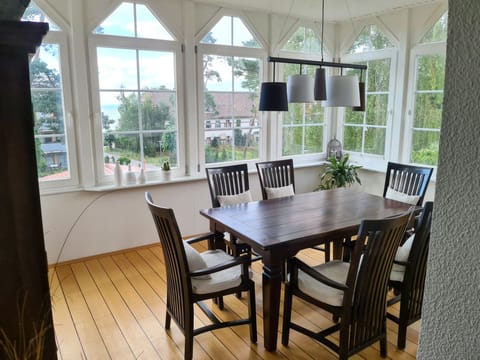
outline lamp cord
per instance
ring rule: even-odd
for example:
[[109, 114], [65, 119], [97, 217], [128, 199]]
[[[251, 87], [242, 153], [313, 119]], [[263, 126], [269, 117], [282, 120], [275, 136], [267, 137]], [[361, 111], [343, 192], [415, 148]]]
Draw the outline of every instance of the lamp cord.
[[322, 0], [322, 18], [321, 35], [321, 60], [323, 63], [324, 59], [324, 10], [325, 0]]

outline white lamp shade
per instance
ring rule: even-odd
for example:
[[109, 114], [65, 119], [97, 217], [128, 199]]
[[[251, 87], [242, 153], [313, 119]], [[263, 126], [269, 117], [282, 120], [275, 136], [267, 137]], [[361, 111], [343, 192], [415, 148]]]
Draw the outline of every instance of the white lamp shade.
[[327, 100], [321, 104], [327, 107], [349, 107], [360, 106], [360, 98], [358, 77], [354, 75], [352, 76], [331, 76], [326, 78], [326, 86]]
[[311, 76], [302, 74], [290, 75], [287, 82], [288, 103], [305, 103], [314, 102], [314, 80]]

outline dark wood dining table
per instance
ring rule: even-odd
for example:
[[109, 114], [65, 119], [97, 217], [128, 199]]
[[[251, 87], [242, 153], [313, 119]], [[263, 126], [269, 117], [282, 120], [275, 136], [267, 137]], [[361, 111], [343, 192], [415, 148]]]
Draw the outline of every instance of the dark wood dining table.
[[282, 266], [287, 258], [293, 256], [302, 249], [321, 244], [328, 240], [334, 240], [334, 258], [339, 258], [342, 239], [356, 234], [362, 219], [379, 219], [400, 214], [409, 210], [410, 205], [362, 192], [342, 188], [338, 189], [299, 194], [288, 197], [246, 203], [225, 207], [205, 209], [199, 212], [210, 220], [210, 229], [217, 234], [215, 243], [211, 247], [224, 247], [223, 233], [228, 232], [248, 245], [263, 258], [262, 290], [263, 298], [264, 345], [267, 351], [276, 351], [277, 342], [282, 276]]

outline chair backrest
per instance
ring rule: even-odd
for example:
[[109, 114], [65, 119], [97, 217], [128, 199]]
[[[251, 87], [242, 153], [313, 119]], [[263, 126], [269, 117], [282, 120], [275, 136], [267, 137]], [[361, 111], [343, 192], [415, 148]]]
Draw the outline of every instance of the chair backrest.
[[293, 160], [291, 159], [285, 159], [283, 160], [272, 161], [266, 162], [260, 162], [256, 164], [258, 174], [263, 198], [265, 201], [268, 197], [265, 188], [275, 188], [287, 186], [292, 185], [295, 191], [294, 171]]
[[409, 319], [415, 319], [420, 317], [421, 313], [426, 273], [429, 243], [430, 239], [431, 228], [433, 208], [433, 202], [426, 202], [418, 224], [415, 230], [415, 235], [408, 259], [408, 264], [406, 267], [401, 292], [401, 307], [400, 312], [404, 311], [409, 314], [406, 314]]
[[344, 295], [344, 312], [341, 326], [344, 334], [350, 334], [349, 349], [363, 345], [381, 334], [385, 323], [386, 313], [386, 298], [389, 278], [396, 252], [412, 214], [408, 212], [400, 216], [379, 220], [366, 220], [362, 221], [355, 244], [347, 278], [347, 284], [349, 288]]
[[153, 218], [159, 236], [164, 258], [167, 278], [167, 309], [171, 315], [182, 329], [185, 329], [187, 323], [193, 321], [193, 309], [190, 305], [192, 294], [192, 288], [185, 251], [181, 235], [174, 213], [173, 209], [160, 207], [154, 204], [150, 194], [146, 191], [145, 199]]
[[248, 168], [246, 164], [238, 164], [236, 165], [206, 168], [206, 174], [210, 192], [212, 204], [212, 207], [220, 207], [220, 204], [217, 198], [218, 195], [236, 195], [249, 190]]
[[389, 162], [387, 166], [387, 169], [384, 187], [383, 197], [386, 197], [387, 191], [390, 188], [401, 193], [408, 195], [413, 195], [420, 196], [416, 205], [421, 206], [423, 202], [429, 181], [433, 172], [433, 168], [418, 166], [397, 163]]

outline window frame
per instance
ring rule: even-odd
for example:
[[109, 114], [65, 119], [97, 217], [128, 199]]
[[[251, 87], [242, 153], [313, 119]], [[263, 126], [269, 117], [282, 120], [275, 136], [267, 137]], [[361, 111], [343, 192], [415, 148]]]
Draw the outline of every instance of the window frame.
[[[403, 148], [401, 155], [402, 162], [423, 166], [433, 167], [434, 171], [432, 178], [436, 178], [436, 171], [437, 165], [433, 165], [417, 164], [410, 161], [411, 157], [414, 126], [415, 110], [417, 85], [418, 71], [418, 56], [435, 56], [440, 55], [446, 57], [446, 43], [442, 42], [435, 42], [433, 43], [417, 44], [411, 51], [409, 65], [410, 70], [409, 73], [407, 91], [407, 104], [405, 116], [405, 126]], [[440, 132], [441, 129], [437, 130]]]
[[[365, 168], [372, 169], [384, 169], [387, 163], [392, 156], [393, 149], [391, 148], [393, 137], [393, 127], [396, 81], [397, 74], [398, 52], [397, 47], [345, 55], [342, 61], [349, 63], [355, 63], [373, 61], [377, 60], [390, 59], [390, 72], [387, 107], [387, 116], [385, 128], [385, 150], [384, 155], [378, 155], [344, 150], [344, 152], [348, 152], [351, 160], [361, 163]], [[344, 143], [345, 108], [338, 112], [338, 119], [337, 138], [342, 140], [342, 146]], [[376, 127], [363, 124], [363, 131], [369, 127]]]
[[[143, 38], [98, 34], [94, 33], [96, 26], [91, 29], [89, 34], [88, 49], [89, 52], [92, 100], [94, 151], [94, 156], [96, 180], [96, 185], [109, 185], [113, 183], [114, 175], [105, 175], [104, 171], [103, 132], [101, 118], [100, 85], [99, 87], [98, 67], [97, 48], [110, 48], [130, 50], [172, 52], [175, 59], [175, 78], [177, 126], [177, 168], [172, 168], [171, 172], [174, 177], [184, 176], [186, 167], [186, 155], [184, 138], [185, 138], [184, 94], [183, 65], [184, 59], [182, 45], [178, 38], [172, 41], [168, 40], [163, 40]], [[147, 167], [146, 175], [149, 181], [161, 180], [161, 171], [149, 171]], [[150, 11], [158, 18], [158, 16], [153, 9], [149, 7]], [[99, 23], [106, 19], [104, 17]], [[142, 89], [136, 89], [138, 92]], [[169, 31], [171, 30], [164, 26]]]
[[[79, 185], [79, 174], [78, 167], [77, 146], [74, 115], [70, 62], [70, 53], [68, 35], [62, 26], [58, 25], [58, 23], [53, 20], [60, 30], [53, 30], [48, 32], [42, 40], [42, 44], [53, 44], [58, 45], [59, 53], [60, 77], [61, 75], [64, 118], [65, 139], [69, 168], [70, 177], [67, 179], [63, 179], [43, 181], [39, 181], [39, 187], [41, 194], [48, 194], [78, 189]], [[35, 4], [50, 19], [50, 15], [36, 1]]]

